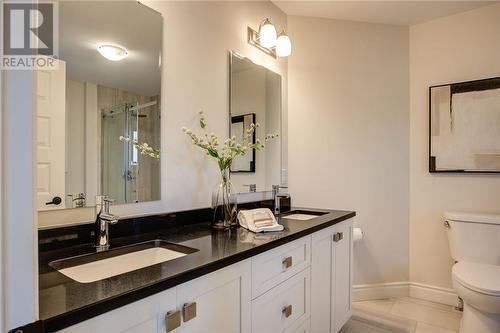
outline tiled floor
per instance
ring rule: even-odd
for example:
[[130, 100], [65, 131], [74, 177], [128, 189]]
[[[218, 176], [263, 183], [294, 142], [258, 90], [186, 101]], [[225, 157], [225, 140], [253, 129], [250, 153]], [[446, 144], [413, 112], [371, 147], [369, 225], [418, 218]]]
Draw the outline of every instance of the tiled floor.
[[[402, 298], [354, 302], [353, 307], [353, 322], [350, 328], [345, 332], [382, 332], [386, 331], [390, 332], [427, 333], [449, 333], [458, 332], [461, 316], [461, 312], [454, 310], [452, 306], [445, 305], [426, 301], [408, 297]], [[371, 321], [375, 323], [373, 329], [365, 328], [360, 327], [366, 325], [370, 326]], [[384, 325], [388, 325], [393, 328], [384, 330]]]

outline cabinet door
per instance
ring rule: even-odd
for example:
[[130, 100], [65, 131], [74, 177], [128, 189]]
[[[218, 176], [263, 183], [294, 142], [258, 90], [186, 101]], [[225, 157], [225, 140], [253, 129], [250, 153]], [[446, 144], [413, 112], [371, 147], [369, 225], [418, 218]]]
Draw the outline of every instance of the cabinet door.
[[[337, 333], [351, 316], [352, 284], [352, 219], [349, 219], [324, 230], [317, 232], [312, 235], [311, 249], [312, 256], [311, 263], [311, 332], [318, 333], [333, 332]], [[342, 239], [333, 236], [342, 232]]]
[[158, 300], [155, 295], [111, 311], [90, 319], [64, 329], [58, 332], [71, 333], [148, 333], [157, 332]]
[[177, 305], [177, 288], [173, 288], [162, 292], [157, 295], [159, 300], [159, 305], [158, 326], [157, 324], [158, 329], [158, 333], [175, 332], [179, 331], [179, 328], [171, 328], [167, 331], [167, 322], [166, 317], [168, 312], [180, 311]]
[[331, 319], [330, 319], [332, 311], [331, 300], [332, 274], [332, 259], [331, 255], [333, 250], [333, 241], [332, 237], [335, 231], [334, 226], [312, 234], [311, 251], [312, 255], [311, 262], [311, 332], [320, 333], [330, 332]]
[[[181, 308], [190, 305], [186, 312], [191, 312], [191, 316], [183, 311], [182, 324], [175, 332], [179, 332], [194, 333], [198, 332], [213, 333], [223, 333], [250, 332], [251, 322], [250, 310], [251, 300], [251, 262], [247, 260], [188, 282], [178, 287], [177, 291], [178, 307]], [[194, 306], [196, 308], [194, 316], [193, 314]]]
[[335, 226], [335, 233], [342, 235], [339, 240], [333, 240], [332, 256], [333, 265], [332, 276], [332, 307], [332, 324], [333, 332], [338, 332], [351, 316], [351, 307], [352, 293], [351, 289], [352, 271], [352, 220], [350, 219]]

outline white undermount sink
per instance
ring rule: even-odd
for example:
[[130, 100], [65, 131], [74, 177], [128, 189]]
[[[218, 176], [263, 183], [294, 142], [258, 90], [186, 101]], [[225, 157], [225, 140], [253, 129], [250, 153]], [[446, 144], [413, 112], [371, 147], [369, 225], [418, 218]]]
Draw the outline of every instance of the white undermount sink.
[[308, 220], [319, 217], [318, 216], [318, 215], [303, 214], [297, 213], [298, 214], [293, 214], [282, 217], [286, 219], [303, 220]]
[[51, 262], [50, 265], [66, 276], [80, 283], [89, 283], [98, 281], [118, 275], [161, 263], [176, 259], [197, 251], [198, 250], [158, 240], [148, 242], [93, 254], [85, 255]]
[[300, 209], [302, 210], [296, 210], [289, 212], [285, 215], [280, 218], [286, 219], [297, 220], [299, 220], [304, 221], [313, 219], [325, 214], [327, 212], [313, 211], [304, 210]]

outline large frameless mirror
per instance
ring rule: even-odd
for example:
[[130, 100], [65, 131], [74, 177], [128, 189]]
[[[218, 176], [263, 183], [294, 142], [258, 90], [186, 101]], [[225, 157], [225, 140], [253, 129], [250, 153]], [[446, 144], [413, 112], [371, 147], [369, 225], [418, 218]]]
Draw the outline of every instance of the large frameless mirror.
[[160, 200], [160, 150], [161, 80], [162, 18], [159, 13], [135, 1], [60, 1], [59, 6], [59, 57], [57, 70], [38, 70], [37, 75], [37, 198], [39, 210], [86, 207], [95, 205], [95, 195], [107, 195], [119, 204]]
[[267, 142], [264, 151], [253, 151], [235, 159], [231, 168], [231, 181], [237, 192], [271, 191], [273, 185], [281, 184], [281, 123], [282, 97], [281, 76], [265, 67], [255, 64], [251, 60], [240, 55], [235, 52], [230, 52], [230, 135], [235, 136], [237, 143], [245, 135], [245, 131], [252, 122], [260, 124], [253, 136], [253, 141], [256, 137], [261, 139], [268, 133], [280, 134], [278, 138]]

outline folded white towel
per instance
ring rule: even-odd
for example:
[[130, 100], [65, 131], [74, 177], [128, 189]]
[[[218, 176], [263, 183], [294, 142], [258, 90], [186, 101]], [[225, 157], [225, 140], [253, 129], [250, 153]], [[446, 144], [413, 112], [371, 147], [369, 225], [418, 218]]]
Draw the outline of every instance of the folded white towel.
[[238, 214], [238, 220], [240, 225], [245, 228], [255, 233], [264, 232], [281, 231], [285, 228], [282, 225], [278, 224], [275, 217], [269, 208], [260, 208], [259, 209], [247, 210], [240, 210]]

